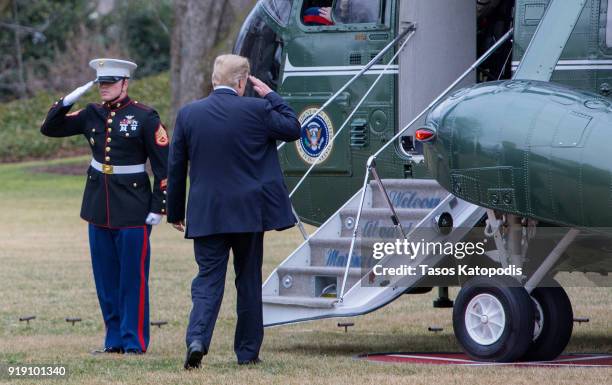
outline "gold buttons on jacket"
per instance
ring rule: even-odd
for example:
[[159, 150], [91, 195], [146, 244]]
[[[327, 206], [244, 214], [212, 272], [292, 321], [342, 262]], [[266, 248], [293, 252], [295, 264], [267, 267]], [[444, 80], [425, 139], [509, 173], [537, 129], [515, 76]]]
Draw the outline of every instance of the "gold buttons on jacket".
[[93, 128], [90, 130], [95, 133], [97, 131], [95, 130], [97, 129]]
[[110, 152], [111, 150], [111, 148], [109, 147], [107, 147], [105, 148], [106, 152]]
[[138, 185], [137, 183], [133, 183], [133, 187], [135, 188], [139, 186]]
[[165, 204], [166, 202], [166, 200], [163, 200], [162, 203]]
[[166, 211], [163, 207], [161, 210], [162, 213], [165, 213]]
[[107, 122], [109, 124], [110, 124], [114, 121], [112, 119], [108, 119]]
[[119, 108], [121, 105], [121, 103], [117, 103], [116, 107]]
[[131, 135], [129, 133], [125, 133], [125, 136], [128, 137]]
[[112, 128], [108, 128], [107, 130], [109, 133], [112, 132]]
[[107, 139], [107, 143], [110, 143], [112, 140], [109, 136]]
[[108, 156], [106, 156], [105, 159], [106, 162], [108, 162], [112, 159]]
[[110, 115], [111, 115], [113, 118], [116, 114], [113, 110]]

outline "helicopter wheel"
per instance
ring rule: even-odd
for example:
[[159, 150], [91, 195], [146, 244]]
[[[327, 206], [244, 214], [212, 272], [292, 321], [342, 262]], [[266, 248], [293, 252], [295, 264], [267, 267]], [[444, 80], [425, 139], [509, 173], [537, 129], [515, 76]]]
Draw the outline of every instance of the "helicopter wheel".
[[557, 285], [552, 287], [539, 287], [534, 289], [531, 294], [535, 309], [535, 318], [534, 337], [523, 359], [530, 361], [545, 361], [552, 360], [559, 356], [568, 344], [572, 334], [573, 328], [573, 313], [570, 300], [565, 291], [562, 287]]
[[534, 307], [532, 299], [524, 288], [517, 285], [517, 281], [507, 277], [498, 277], [492, 278], [476, 277], [467, 282], [462, 288], [457, 296], [453, 312], [453, 323], [455, 335], [459, 343], [467, 354], [474, 359], [482, 361], [505, 362], [513, 362], [524, 356], [533, 339], [534, 333]]

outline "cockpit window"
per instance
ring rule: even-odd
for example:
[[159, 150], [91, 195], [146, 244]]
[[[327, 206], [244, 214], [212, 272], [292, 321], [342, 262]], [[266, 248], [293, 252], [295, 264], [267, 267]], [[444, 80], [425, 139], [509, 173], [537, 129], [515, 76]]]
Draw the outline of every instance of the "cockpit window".
[[363, 24], [378, 23], [382, 21], [381, 12], [381, 0], [304, 0], [302, 11], [302, 22], [306, 25], [317, 25], [322, 26], [352, 24]]
[[263, 6], [267, 11], [277, 22], [283, 26], [287, 26], [289, 19], [293, 0], [263, 0]]
[[[275, 91], [278, 87], [282, 55], [282, 37], [275, 32], [267, 23], [268, 19], [260, 9], [255, 8], [247, 18], [244, 23], [235, 43], [233, 53], [248, 58], [251, 66], [251, 74], [257, 77], [263, 81]], [[249, 85], [246, 92], [246, 96], [255, 96], [255, 93]], [[277, 4], [281, 1], [277, 0]]]
[[379, 22], [381, 19], [381, 0], [336, 0], [333, 11], [333, 17], [337, 24], [352, 24], [375, 23]]

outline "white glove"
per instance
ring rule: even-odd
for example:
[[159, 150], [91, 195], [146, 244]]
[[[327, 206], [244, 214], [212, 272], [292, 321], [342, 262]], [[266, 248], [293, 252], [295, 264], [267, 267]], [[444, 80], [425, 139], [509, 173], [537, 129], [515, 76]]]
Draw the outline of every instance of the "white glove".
[[147, 225], [158, 225], [160, 222], [161, 224], [162, 216], [162, 215], [154, 213], [149, 213], [145, 221]]
[[93, 86], [94, 82], [95, 81], [91, 81], [86, 84], [80, 87], [79, 87], [63, 98], [63, 106], [68, 106], [73, 104], [85, 93]]

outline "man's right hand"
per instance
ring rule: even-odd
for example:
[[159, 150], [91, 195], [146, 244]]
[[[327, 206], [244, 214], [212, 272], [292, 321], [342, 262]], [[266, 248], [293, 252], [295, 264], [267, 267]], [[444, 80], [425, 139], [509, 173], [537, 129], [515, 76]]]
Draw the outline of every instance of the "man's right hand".
[[184, 221], [178, 221], [180, 222], [172, 223], [172, 225], [177, 231], [181, 232], [185, 232], [185, 226]]
[[65, 107], [73, 104], [85, 93], [93, 86], [94, 82], [95, 81], [90, 81], [84, 85], [79, 87], [66, 96], [64, 97], [63, 102], [62, 102]]
[[266, 96], [273, 91], [267, 84], [257, 78], [253, 76], [249, 76], [249, 79], [253, 85], [253, 88], [257, 94], [261, 97], [265, 97]]
[[331, 7], [321, 7], [319, 11], [319, 16], [323, 17], [324, 18], [330, 22], [334, 22], [332, 20], [331, 11]]

